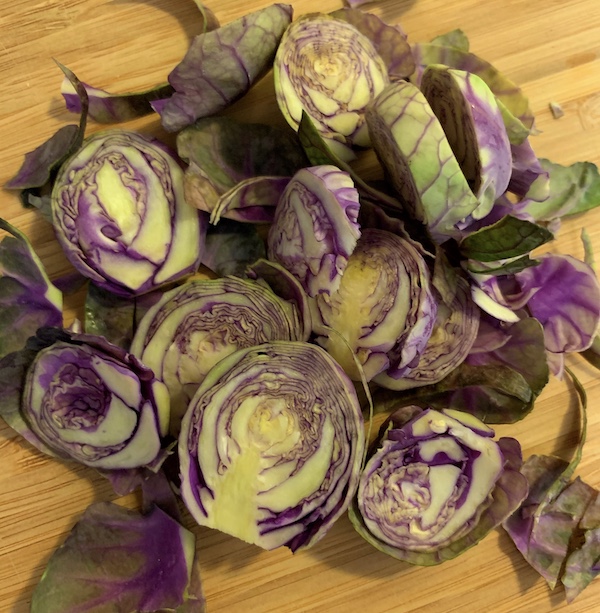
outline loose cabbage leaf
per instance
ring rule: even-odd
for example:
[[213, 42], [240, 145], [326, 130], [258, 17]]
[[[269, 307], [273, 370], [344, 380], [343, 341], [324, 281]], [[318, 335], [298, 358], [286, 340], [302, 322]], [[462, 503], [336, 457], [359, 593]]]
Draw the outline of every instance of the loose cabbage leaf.
[[567, 559], [561, 581], [565, 587], [567, 602], [571, 603], [600, 572], [598, 561], [600, 557], [600, 496], [596, 490], [594, 501], [588, 505], [578, 527], [584, 531], [583, 537], [584, 541], [579, 548], [571, 552]]
[[63, 300], [62, 294], [49, 279], [40, 260], [34, 251], [26, 236], [15, 227], [0, 218], [0, 228], [8, 233], [0, 242], [0, 358], [23, 348], [28, 338], [36, 333], [38, 328], [46, 326], [61, 327], [63, 322], [62, 312]]
[[574, 375], [568, 370], [579, 398], [580, 433], [579, 440], [573, 457], [570, 462], [554, 456], [536, 455], [529, 457], [521, 470], [529, 482], [529, 494], [519, 509], [503, 523], [504, 527], [522, 555], [546, 580], [552, 589], [562, 580], [565, 587], [568, 601], [572, 601], [598, 573], [596, 539], [600, 521], [597, 491], [577, 478], [571, 480], [581, 458], [587, 432], [587, 400], [584, 388]]
[[508, 261], [499, 261], [482, 263], [480, 260], [468, 260], [465, 264], [467, 270], [471, 273], [485, 275], [512, 275], [532, 266], [537, 266], [540, 262], [529, 257], [529, 255], [525, 255]]
[[134, 297], [119, 296], [90, 282], [87, 292], [85, 306], [85, 317], [84, 328], [87, 333], [105, 337], [110, 342], [128, 351], [138, 325], [143, 316], [162, 296], [164, 290], [156, 290], [140, 296]]
[[597, 166], [590, 162], [577, 162], [569, 166], [564, 166], [545, 159], [540, 159], [541, 166], [549, 175], [549, 198], [539, 201], [528, 199], [525, 203], [517, 205], [519, 212], [529, 214], [535, 221], [549, 221], [584, 212], [600, 205], [600, 176]]
[[552, 240], [555, 236], [544, 227], [526, 220], [507, 215], [492, 225], [473, 232], [463, 239], [460, 244], [460, 250], [465, 257], [484, 262], [490, 262], [517, 257], [529, 254], [532, 250]]
[[156, 506], [146, 515], [106, 502], [93, 504], [87, 509], [62, 546], [56, 550], [32, 596], [31, 613], [77, 613], [82, 611], [111, 610], [151, 613], [155, 611], [197, 613], [204, 612], [204, 600], [197, 575], [198, 569], [194, 563], [195, 549], [195, 536]]
[[27, 153], [23, 164], [17, 174], [4, 186], [8, 189], [22, 189], [20, 197], [24, 207], [36, 207], [45, 219], [52, 222], [52, 217], [49, 192], [62, 164], [81, 147], [84, 138], [87, 121], [89, 105], [89, 99], [84, 86], [72, 71], [57, 62], [59, 67], [65, 75], [65, 79], [69, 81], [79, 100], [80, 118], [79, 125], [69, 125], [61, 127], [50, 139], [31, 152]]
[[466, 52], [468, 52], [470, 48], [470, 43], [465, 32], [460, 29], [455, 29], [435, 37], [430, 42], [434, 45], [439, 45], [447, 47], [451, 47]]
[[521, 290], [515, 297], [525, 299], [528, 311], [543, 325], [546, 348], [553, 353], [578, 352], [590, 347], [599, 329], [600, 323], [600, 284], [593, 269], [583, 262], [571, 256], [556, 254], [545, 254], [539, 257], [540, 262], [537, 266], [526, 269], [514, 275]]
[[[124, 122], [155, 112], [150, 102], [167, 98], [174, 93], [174, 88], [167, 82], [139, 92], [112, 93], [82, 82], [89, 99], [89, 117], [96, 122], [104, 124]], [[67, 110], [74, 112], [79, 112], [81, 108], [80, 99], [69, 80], [65, 78], [61, 85], [61, 93], [64, 99]]]
[[228, 275], [243, 276], [247, 267], [258, 259], [266, 257], [266, 250], [264, 241], [257, 229], [256, 225], [244, 223], [228, 219], [223, 219], [215, 226], [210, 226], [207, 233], [206, 248], [202, 264], [221, 277]]
[[[512, 171], [508, 187], [508, 191], [522, 198], [524, 202], [533, 201], [537, 203], [543, 202], [547, 200], [550, 194], [550, 184], [549, 173], [543, 168], [528, 139], [517, 145], [511, 143]], [[520, 210], [525, 207], [523, 203], [519, 202], [515, 206], [515, 210]]]
[[242, 96], [270, 67], [280, 40], [292, 17], [292, 7], [284, 4], [275, 4], [244, 16], [237, 20], [215, 30], [201, 34], [194, 38], [188, 51], [182, 61], [173, 69], [168, 78], [176, 93], [164, 100], [152, 102], [152, 107], [160, 114], [163, 127], [170, 132], [175, 132], [193, 123], [199, 118], [214, 114]]
[[[168, 98], [175, 92], [174, 88], [168, 83], [163, 83], [143, 91], [135, 92], [118, 93], [114, 94], [87, 84], [81, 83], [87, 93], [89, 101], [89, 117], [99, 123], [115, 123], [127, 121], [154, 112], [151, 102]], [[68, 110], [74, 112], [81, 112], [81, 101], [69, 79], [65, 77], [61, 86], [61, 91]], [[201, 24], [202, 32], [206, 32], [219, 28], [219, 23], [212, 11], [196, 0], [194, 0], [201, 14], [202, 20]]]
[[346, 21], [352, 25], [360, 32], [370, 39], [379, 55], [384, 60], [391, 81], [406, 78], [414, 72], [415, 62], [409, 45], [405, 37], [396, 27], [388, 25], [376, 15], [351, 8], [344, 8], [330, 13], [335, 18]]
[[[275, 214], [275, 210], [290, 180], [290, 177], [262, 176], [247, 179], [239, 183], [233, 188], [220, 196], [215, 207], [212, 211], [210, 219], [211, 224], [217, 224], [222, 217], [248, 223], [269, 223], [273, 221]], [[188, 195], [192, 190], [187, 190]]]
[[220, 217], [237, 218], [242, 221], [270, 221], [278, 198], [287, 181], [296, 171], [308, 165], [308, 161], [293, 131], [256, 123], [246, 124], [224, 117], [211, 117], [202, 119], [181, 131], [177, 137], [177, 154], [188, 163], [184, 181], [187, 200], [195, 207], [213, 214], [213, 224]]

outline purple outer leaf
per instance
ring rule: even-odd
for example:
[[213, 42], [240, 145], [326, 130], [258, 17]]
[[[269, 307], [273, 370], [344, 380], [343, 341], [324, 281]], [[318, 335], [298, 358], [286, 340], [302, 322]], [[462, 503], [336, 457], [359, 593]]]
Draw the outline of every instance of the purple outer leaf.
[[83, 613], [87, 611], [113, 610], [152, 613], [156, 611], [176, 611], [178, 607], [187, 603], [196, 605], [195, 611], [203, 611], [204, 600], [201, 590], [191, 590], [191, 585], [197, 585], [198, 580], [192, 573], [198, 570], [194, 568], [195, 540], [193, 535], [156, 506], [146, 515], [106, 502], [91, 504], [62, 546], [56, 550], [32, 596], [31, 613]]
[[[438, 413], [429, 409], [423, 410], [416, 407], [399, 408], [400, 420], [396, 421], [394, 413], [382, 428], [379, 439], [370, 451], [370, 458], [362, 474], [358, 492], [349, 513], [352, 524], [361, 536], [379, 550], [389, 555], [412, 564], [427, 566], [438, 564], [455, 557], [477, 543], [515, 511], [527, 494], [527, 479], [518, 472], [522, 464], [520, 447], [516, 439], [502, 438], [495, 442], [488, 439], [494, 432], [473, 418], [461, 422], [471, 436], [462, 438], [456, 429], [412, 431], [412, 425]], [[478, 439], [487, 440], [488, 454], [494, 449], [498, 462], [495, 478], [490, 481], [489, 490], [481, 493], [479, 505], [471, 504], [466, 509], [474, 508], [462, 524], [457, 525], [455, 531], [434, 544], [423, 540], [420, 546], [413, 545], [409, 534], [415, 508], [410, 516], [402, 513], [402, 505], [409, 507], [417, 505], [426, 513], [430, 502], [429, 492], [428, 468], [435, 466], [453, 465], [461, 472], [456, 481], [456, 499], [445, 509], [441, 509], [435, 518], [429, 518], [426, 529], [433, 539], [465, 502], [471, 479], [478, 473], [476, 463], [481, 454], [467, 443]], [[407, 500], [400, 494], [386, 503], [386, 476], [393, 480], [393, 490], [403, 492], [402, 479], [416, 495]], [[373, 472], [380, 474], [384, 480], [379, 490], [380, 507], [367, 486]], [[431, 451], [431, 460], [421, 455], [422, 444], [436, 445], [436, 439], [448, 439], [448, 445], [443, 445], [435, 454]], [[451, 443], [461, 450], [461, 461], [457, 462], [445, 454]], [[374, 515], [378, 507], [381, 513], [378, 517]], [[406, 534], [399, 529], [406, 524]], [[365, 520], [364, 511], [369, 515], [369, 520]], [[393, 535], [404, 534], [404, 539]], [[423, 539], [415, 537], [415, 542]]]
[[530, 296], [526, 303], [528, 311], [543, 325], [546, 348], [555, 353], [582, 351], [590, 347], [600, 325], [600, 285], [592, 268], [572, 256], [548, 254], [540, 256], [540, 265], [523, 270], [515, 275], [522, 296]]
[[[81, 83], [87, 93], [89, 100], [89, 117], [99, 123], [114, 123], [126, 121], [152, 113], [154, 109], [150, 103], [157, 100], [166, 99], [172, 95], [174, 91], [173, 87], [167, 83], [163, 83], [143, 91], [114, 94], [87, 84]], [[61, 93], [65, 101], [67, 109], [72, 112], [81, 112], [80, 98], [76, 93], [68, 78], [65, 78], [61, 85]], [[219, 23], [213, 12], [196, 0], [196, 4], [201, 14], [202, 20], [202, 32], [207, 32], [219, 28]]]
[[183, 60], [169, 75], [169, 82], [176, 91], [166, 102], [151, 106], [160, 114], [163, 127], [170, 132], [175, 132], [193, 123], [196, 119], [215, 114], [243, 95], [270, 67], [280, 40], [292, 17], [292, 7], [284, 4], [274, 4], [266, 8], [252, 13], [222, 27], [195, 37]]
[[[531, 494], [527, 498], [518, 512], [506, 520], [504, 527], [523, 556], [548, 583], [551, 589], [555, 587], [561, 577], [563, 565], [568, 555], [573, 535], [589, 504], [595, 499], [597, 492], [578, 478], [566, 485], [552, 502], [546, 503], [545, 498], [550, 488], [561, 476], [569, 464], [565, 461], [547, 456], [531, 456], [524, 464], [522, 471], [529, 481]], [[566, 582], [573, 581], [572, 577], [568, 577]]]
[[351, 8], [344, 8], [330, 13], [335, 18], [346, 21], [352, 25], [360, 32], [369, 38], [374, 45], [376, 50], [386, 65], [390, 81], [406, 78], [415, 71], [415, 61], [406, 38], [396, 27], [388, 25], [376, 15]]
[[[198, 209], [211, 213], [217, 208], [225, 206], [228, 201], [235, 197], [239, 200], [247, 191], [251, 196], [256, 190], [252, 182], [257, 182], [262, 191], [268, 187], [266, 204], [274, 205], [282, 187], [296, 171], [309, 164], [295, 134], [289, 129], [285, 130], [262, 124], [243, 124], [226, 117], [210, 117], [198, 121], [180, 132], [177, 137], [177, 148], [179, 156], [189, 164], [185, 174], [185, 191], [187, 200]], [[263, 219], [269, 222], [273, 215], [268, 210], [271, 206], [265, 206]], [[252, 221], [247, 210], [242, 216], [244, 221]], [[231, 214], [238, 217], [244, 212], [234, 209]], [[228, 213], [222, 217], [231, 217]]]
[[275, 208], [290, 181], [290, 177], [261, 176], [247, 179], [239, 183], [234, 187], [220, 196], [218, 201], [211, 214], [210, 222], [214, 225], [218, 223], [222, 217], [248, 223], [271, 223], [275, 215]]
[[62, 164], [81, 147], [84, 138], [87, 121], [89, 102], [86, 90], [74, 73], [64, 66], [57, 62], [65, 77], [71, 84], [79, 99], [81, 112], [78, 126], [71, 125], [60, 128], [50, 139], [30, 153], [26, 154], [24, 163], [18, 173], [5, 186], [9, 189], [21, 189], [21, 201], [25, 207], [35, 207], [46, 220], [52, 222], [52, 217], [49, 193], [56, 176]]
[[[596, 528], [600, 517], [596, 504], [598, 492], [578, 479], [570, 481], [580, 461], [587, 434], [587, 399], [585, 390], [576, 377], [567, 368], [579, 399], [580, 434], [577, 446], [570, 462], [551, 456], [530, 456], [523, 466], [522, 473], [529, 481], [529, 493], [519, 509], [503, 523], [504, 527], [522, 555], [544, 578], [553, 589], [567, 567], [564, 562], [570, 551], [575, 550], [575, 566], [586, 557], [586, 553], [578, 554], [580, 543], [576, 537], [582, 530]], [[574, 597], [586, 584], [589, 574], [579, 584], [571, 575], [567, 577], [567, 589], [574, 588], [569, 597]], [[585, 571], [595, 572], [595, 565]]]
[[466, 34], [460, 29], [455, 29], [434, 37], [430, 42], [434, 45], [440, 45], [446, 47], [451, 47], [468, 53], [470, 47], [470, 43]]
[[26, 236], [13, 226], [0, 218], [0, 229], [10, 233], [0, 241], [0, 358], [23, 348], [28, 338], [36, 333], [38, 328], [46, 326], [61, 327], [63, 322], [62, 311], [63, 298], [61, 293], [48, 278], [41, 262], [33, 250]]
[[60, 128], [52, 137], [34, 150], [26, 154], [23, 164], [16, 175], [5, 184], [5, 189], [28, 189], [45, 185], [50, 180], [52, 171], [65, 159], [74, 148], [78, 138], [79, 130], [77, 125], [71, 124]]
[[[524, 197], [535, 202], [544, 202], [548, 197], [550, 193], [549, 172], [543, 168], [534, 152], [528, 139], [517, 145], [511, 144], [512, 164], [512, 171], [508, 190], [518, 196]], [[522, 205], [516, 205], [517, 210], [523, 209]]]
[[539, 198], [534, 199], [531, 193], [526, 194], [526, 197], [515, 205], [516, 210], [521, 214], [526, 214], [535, 220], [546, 221], [552, 221], [568, 215], [577, 214], [596, 207], [600, 205], [600, 176], [597, 166], [589, 162], [577, 162], [569, 166], [563, 166], [544, 159], [538, 161], [543, 172], [549, 176], [549, 196], [544, 199]]
[[247, 267], [258, 259], [266, 257], [265, 241], [258, 230], [259, 226], [227, 219], [222, 219], [217, 226], [209, 226], [207, 233], [206, 246], [202, 261], [202, 265], [207, 267], [219, 277], [230, 275], [243, 277]]
[[184, 129], [177, 136], [177, 150], [179, 157], [189, 164], [195, 164], [206, 177], [217, 194], [221, 194], [232, 188], [241, 181], [263, 175], [286, 177], [293, 175], [296, 171], [308, 165], [308, 161], [294, 132], [265, 124], [239, 122], [229, 117], [214, 116], [198, 120], [195, 124]]
[[523, 94], [521, 89], [488, 62], [469, 52], [458, 48], [450, 47], [444, 44], [426, 43], [418, 43], [411, 46], [417, 66], [417, 70], [411, 79], [418, 85], [425, 67], [431, 64], [441, 64], [476, 74], [485, 81], [488, 86], [504, 106], [528, 128], [533, 130], [534, 118], [528, 100]]
[[[169, 83], [158, 85], [145, 91], [114, 94], [82, 82], [90, 101], [89, 112], [89, 117], [99, 123], [108, 124], [128, 121], [154, 112], [151, 102], [169, 97], [175, 91]], [[75, 92], [69, 80], [65, 78], [61, 85], [61, 93], [65, 101], [67, 110], [74, 112], [79, 112], [81, 108], [79, 97]]]
[[86, 333], [104, 337], [110, 342], [128, 351], [133, 337], [140, 321], [146, 312], [161, 299], [165, 289], [161, 288], [140, 296], [132, 297], [123, 297], [101, 288], [90, 282], [87, 292], [85, 306], [85, 321], [84, 328]]
[[594, 502], [589, 504], [579, 525], [580, 529], [585, 530], [584, 534], [585, 542], [568, 556], [561, 581], [565, 587], [567, 602], [571, 603], [581, 592], [600, 572], [600, 566], [598, 562], [600, 558], [600, 497], [596, 491]]
[[358, 193], [349, 174], [332, 165], [321, 165], [302, 169], [294, 175], [283, 193], [275, 211], [274, 219], [268, 234], [268, 257], [282, 265], [297, 278], [308, 295], [312, 297], [322, 293], [331, 294], [336, 292], [349, 258], [356, 246], [360, 231], [357, 221], [360, 206]]

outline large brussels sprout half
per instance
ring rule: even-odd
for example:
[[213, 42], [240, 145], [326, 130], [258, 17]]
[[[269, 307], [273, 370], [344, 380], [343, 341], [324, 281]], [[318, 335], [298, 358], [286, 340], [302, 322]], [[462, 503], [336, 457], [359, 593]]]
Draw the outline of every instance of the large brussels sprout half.
[[361, 233], [357, 221], [360, 203], [358, 193], [349, 174], [332, 165], [322, 165], [303, 169], [296, 173], [286, 188], [277, 205], [274, 221], [270, 228], [268, 238], [268, 251], [270, 259], [278, 261], [299, 280], [310, 297], [321, 293], [331, 293], [337, 289], [348, 260]]
[[218, 529], [268, 550], [284, 545], [293, 551], [311, 546], [319, 540], [347, 508], [356, 490], [364, 448], [363, 419], [353, 384], [332, 358], [318, 346], [300, 342], [274, 342], [236, 352], [218, 363], [209, 373], [195, 395], [183, 420], [179, 441], [182, 498], [198, 524]]
[[287, 121], [294, 129], [298, 129], [303, 111], [312, 119], [319, 131], [338, 155], [344, 159], [353, 159], [352, 146], [369, 146], [369, 138], [364, 116], [364, 110], [369, 101], [379, 94], [389, 81], [388, 70], [383, 60], [369, 38], [348, 22], [324, 14], [316, 13], [301, 17], [289, 26], [283, 36], [275, 58], [274, 66], [275, 88], [278, 105]]
[[136, 133], [114, 130], [94, 134], [85, 141], [81, 149], [63, 164], [52, 191], [52, 215], [57, 237], [71, 263], [83, 274], [99, 285], [121, 295], [138, 295], [192, 272], [199, 266], [207, 223], [198, 211], [186, 202], [183, 191], [183, 170], [174, 156], [159, 142]]
[[98, 469], [126, 469], [148, 465], [156, 460], [161, 450], [161, 437], [165, 435], [169, 417], [169, 400], [166, 386], [154, 377], [153, 372], [124, 350], [109, 343], [102, 337], [72, 333], [52, 328], [38, 330], [38, 338], [31, 339], [25, 352], [33, 358], [26, 375], [21, 404], [22, 415], [38, 441], [28, 439], [41, 449], [64, 458], [72, 459]]
[[455, 557], [480, 540], [518, 508], [527, 493], [527, 480], [519, 471], [521, 464], [520, 447], [516, 440], [507, 438], [493, 440], [494, 431], [471, 415], [447, 409], [440, 411], [408, 406], [397, 410], [383, 427], [381, 436], [361, 476], [357, 496], [351, 511], [351, 519], [359, 534], [376, 547], [391, 556], [417, 565], [433, 565]]
[[[355, 380], [361, 380], [354, 361], [347, 350], [351, 348], [361, 364], [367, 381], [384, 371], [397, 379], [417, 364], [430, 336], [436, 319], [437, 305], [431, 284], [430, 274], [424, 259], [413, 243], [387, 231], [369, 228], [364, 230], [348, 262], [337, 291], [329, 295], [323, 293], [316, 297], [318, 313], [324, 326], [322, 344]], [[335, 330], [336, 334], [327, 334], [327, 328]]]
[[156, 372], [168, 387], [171, 398], [171, 432], [175, 434], [179, 431], [180, 421], [193, 395], [212, 367], [220, 360], [237, 350], [275, 340], [304, 340], [305, 331], [297, 309], [290, 302], [281, 299], [266, 286], [254, 281], [233, 277], [194, 280], [166, 293], [160, 301], [148, 311], [140, 323], [132, 343], [131, 352]]

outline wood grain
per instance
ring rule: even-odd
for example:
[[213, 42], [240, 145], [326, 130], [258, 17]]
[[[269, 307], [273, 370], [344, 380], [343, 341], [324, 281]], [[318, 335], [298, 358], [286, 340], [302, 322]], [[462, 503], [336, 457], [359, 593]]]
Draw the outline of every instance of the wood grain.
[[[497, 531], [458, 559], [434, 568], [414, 568], [379, 553], [358, 537], [344, 517], [314, 549], [294, 555], [285, 550], [265, 552], [220, 533], [196, 527], [187, 515], [186, 524], [196, 532], [209, 613], [433, 613], [472, 611], [501, 613], [596, 612], [600, 611], [600, 581], [595, 582], [568, 608], [559, 589], [554, 594], [523, 560], [503, 532]], [[61, 75], [52, 57], [70, 67], [82, 80], [116, 91], [131, 91], [160, 83], [185, 52], [189, 39], [200, 30], [196, 9], [190, 0], [15, 0], [0, 4], [0, 184], [17, 171], [24, 155], [73, 118], [65, 111], [59, 93]], [[391, 23], [401, 23], [412, 41], [422, 41], [459, 26], [468, 34], [473, 50], [494, 64], [523, 87], [529, 97], [541, 132], [532, 142], [538, 155], [566, 164], [585, 159], [600, 164], [600, 11], [597, 0], [390, 0], [371, 3], [368, 8]], [[90, 502], [115, 499], [107, 483], [90, 469], [46, 459], [2, 424], [0, 428], [0, 612], [28, 612], [31, 593], [50, 556]], [[563, 382], [551, 381], [532, 413], [518, 425], [497, 427], [498, 434], [518, 437], [526, 453], [556, 453], [569, 458], [578, 435], [573, 396]], [[1, 214], [27, 233], [53, 278], [70, 270], [48, 224], [22, 208], [14, 194], [1, 191]], [[593, 369], [575, 357], [569, 361], [585, 385], [590, 399], [589, 437], [578, 473], [594, 487], [600, 487], [600, 379]], [[585, 227], [600, 254], [600, 210], [564, 222], [552, 250], [583, 257], [580, 230]], [[272, 83], [268, 77], [230, 111], [247, 119], [270, 121], [277, 117]], [[265, 0], [205, 0], [224, 23], [269, 3]], [[295, 14], [341, 8], [341, 0], [300, 0], [294, 2]], [[153, 116], [126, 125], [166, 138]], [[81, 295], [71, 298], [67, 321], [73, 318], [81, 307]], [[557, 101], [565, 111], [564, 117], [554, 120], [548, 105]], [[118, 501], [130, 507], [138, 504], [135, 495]]]

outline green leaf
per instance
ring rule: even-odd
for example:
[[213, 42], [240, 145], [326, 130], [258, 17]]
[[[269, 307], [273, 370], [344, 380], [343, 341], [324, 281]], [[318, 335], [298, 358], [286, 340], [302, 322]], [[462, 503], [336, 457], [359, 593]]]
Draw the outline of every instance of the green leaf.
[[527, 254], [534, 249], [553, 239], [554, 235], [547, 229], [531, 222], [508, 215], [492, 225], [481, 229], [467, 236], [460, 244], [460, 249], [465, 257], [484, 262], [491, 262], [516, 257]]
[[467, 263], [467, 270], [472, 273], [488, 275], [508, 275], [517, 273], [529, 267], [536, 266], [539, 264], [539, 260], [532, 259], [527, 255], [505, 262], [496, 262], [490, 263], [487, 267], [478, 261], [469, 260]]

